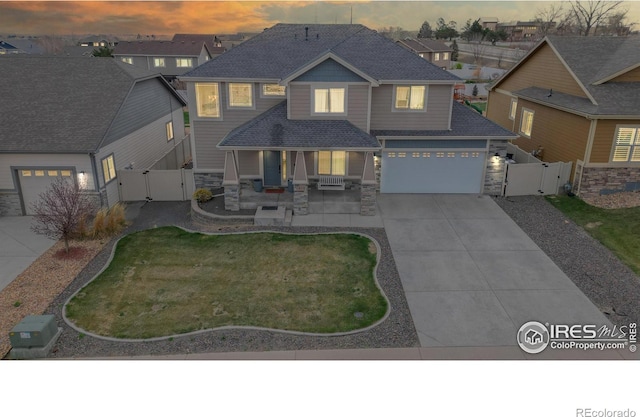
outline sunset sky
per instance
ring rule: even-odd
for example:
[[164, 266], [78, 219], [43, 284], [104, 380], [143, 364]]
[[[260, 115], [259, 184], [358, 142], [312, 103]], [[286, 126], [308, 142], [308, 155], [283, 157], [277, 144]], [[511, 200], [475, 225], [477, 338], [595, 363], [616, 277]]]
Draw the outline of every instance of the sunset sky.
[[[0, 36], [15, 34], [48, 35], [81, 34], [116, 34], [171, 35], [175, 33], [213, 33], [258, 32], [279, 22], [292, 23], [349, 23], [351, 6], [353, 9], [353, 22], [363, 24], [373, 29], [378, 29], [387, 26], [400, 26], [409, 30], [417, 30], [425, 19], [435, 26], [435, 20], [442, 16], [446, 21], [455, 20], [460, 28], [468, 18], [497, 17], [501, 21], [532, 19], [538, 9], [546, 8], [552, 2], [530, 1], [368, 1], [332, 2], [319, 0], [315, 1], [82, 1], [69, 2], [49, 1], [0, 1]], [[633, 0], [625, 3], [632, 21], [640, 23], [640, 1]]]

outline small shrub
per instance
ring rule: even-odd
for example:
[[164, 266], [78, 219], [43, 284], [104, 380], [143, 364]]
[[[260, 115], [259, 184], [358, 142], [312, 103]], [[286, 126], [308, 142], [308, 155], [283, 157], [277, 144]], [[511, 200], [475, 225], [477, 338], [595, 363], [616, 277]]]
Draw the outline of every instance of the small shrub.
[[107, 213], [107, 209], [103, 207], [97, 212], [93, 220], [92, 235], [95, 238], [99, 238], [105, 236], [106, 229], [105, 220]]
[[21, 303], [20, 301], [17, 301], [12, 305], [17, 308], [18, 307], [22, 304]]
[[113, 207], [110, 208], [107, 214], [106, 223], [106, 233], [109, 235], [114, 235], [120, 232], [126, 224], [125, 210], [124, 206], [120, 203], [116, 203]]
[[203, 188], [199, 188], [194, 192], [193, 197], [195, 199], [200, 203], [203, 203], [208, 201], [212, 199], [214, 197], [213, 196], [212, 192], [208, 189]]
[[457, 63], [455, 67], [455, 69], [463, 69], [463, 67], [462, 63]]

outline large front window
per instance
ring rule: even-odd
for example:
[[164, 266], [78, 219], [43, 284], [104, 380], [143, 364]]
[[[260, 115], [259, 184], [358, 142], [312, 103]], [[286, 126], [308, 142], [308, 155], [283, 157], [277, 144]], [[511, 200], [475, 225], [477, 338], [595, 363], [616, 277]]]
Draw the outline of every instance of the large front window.
[[640, 127], [621, 126], [617, 129], [612, 157], [612, 162], [640, 162]]
[[196, 94], [197, 116], [200, 117], [220, 117], [219, 102], [219, 85], [216, 83], [195, 83]]
[[249, 83], [229, 83], [229, 107], [240, 107], [249, 108], [253, 107], [253, 84]]
[[318, 151], [318, 175], [333, 175], [344, 176], [346, 173], [346, 151]]
[[425, 86], [396, 86], [395, 103], [395, 109], [402, 110], [423, 110], [425, 101]]
[[345, 113], [345, 88], [316, 88], [314, 91], [315, 106], [314, 107], [315, 113]]

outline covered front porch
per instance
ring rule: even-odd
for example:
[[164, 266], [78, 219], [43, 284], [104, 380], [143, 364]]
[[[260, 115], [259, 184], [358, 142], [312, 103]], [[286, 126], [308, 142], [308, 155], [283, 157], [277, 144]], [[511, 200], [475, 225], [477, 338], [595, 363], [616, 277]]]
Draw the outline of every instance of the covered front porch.
[[[319, 190], [311, 187], [308, 191], [308, 214], [360, 214], [360, 189], [336, 190]], [[294, 193], [289, 191], [285, 188], [280, 193], [256, 192], [250, 185], [242, 184], [240, 191], [240, 209], [256, 209], [261, 206], [283, 206], [290, 210], [294, 210]]]

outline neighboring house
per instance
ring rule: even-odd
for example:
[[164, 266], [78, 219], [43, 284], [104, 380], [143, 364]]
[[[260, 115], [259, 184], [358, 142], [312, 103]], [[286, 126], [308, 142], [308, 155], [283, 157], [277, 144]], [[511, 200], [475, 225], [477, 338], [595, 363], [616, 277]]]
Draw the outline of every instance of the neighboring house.
[[194, 42], [205, 42], [212, 58], [221, 54], [225, 52], [226, 48], [222, 46], [222, 42], [219, 38], [212, 34], [175, 34], [172, 39], [173, 42], [183, 42], [187, 43]]
[[77, 46], [88, 47], [93, 47], [97, 48], [102, 47], [113, 47], [115, 43], [104, 36], [100, 35], [93, 35], [82, 39], [78, 41]]
[[205, 41], [191, 42], [156, 41], [122, 41], [117, 44], [113, 53], [114, 58], [123, 62], [152, 71], [161, 73], [167, 80], [172, 81], [176, 76], [181, 75], [204, 63], [212, 58], [211, 53], [208, 48]]
[[553, 30], [556, 26], [556, 22], [525, 21], [519, 21], [515, 22], [497, 23], [497, 30], [502, 30], [507, 34], [508, 38], [507, 40], [511, 42], [528, 41], [536, 41], [540, 39], [543, 27], [545, 27], [549, 30]]
[[259, 178], [268, 187], [285, 187], [291, 180], [294, 190], [294, 213], [305, 215], [309, 186], [360, 189], [362, 215], [375, 211], [376, 182], [375, 167], [380, 163], [381, 193], [500, 193], [504, 174], [504, 160], [506, 144], [514, 135], [453, 100], [453, 89], [459, 79], [362, 25], [322, 25], [278, 24], [179, 78], [187, 84], [191, 126], [195, 187], [225, 187], [227, 209], [237, 210], [243, 184]]
[[30, 206], [55, 178], [67, 177], [72, 179], [101, 206], [111, 206], [119, 200], [117, 170], [130, 168], [146, 169], [172, 149], [175, 143], [184, 137], [183, 101], [161, 76], [109, 58], [83, 58], [40, 56], [14, 56], [0, 58], [0, 69], [3, 79], [0, 89], [0, 113], [4, 116], [0, 128], [0, 215], [15, 215], [32, 214]]
[[[31, 54], [36, 55], [45, 53], [41, 45], [39, 38], [19, 38], [15, 37], [8, 40], [3, 41], [9, 44], [17, 50], [16, 54], [17, 53]], [[0, 54], [2, 54], [1, 50]]]
[[446, 70], [450, 69], [452, 49], [444, 43], [439, 41], [423, 38], [417, 39], [407, 38], [396, 42], [402, 46], [439, 67]]
[[235, 47], [244, 42], [252, 37], [257, 35], [257, 33], [237, 33], [235, 34], [223, 34], [217, 36], [221, 44], [221, 46], [228, 50]]
[[17, 48], [11, 44], [7, 42], [3, 41], [0, 40], [0, 55], [16, 54], [23, 53]]
[[640, 188], [640, 37], [547, 37], [538, 44], [520, 61], [490, 87], [487, 114], [488, 118], [520, 135], [515, 144], [529, 152], [541, 150], [539, 157], [548, 162], [574, 162], [573, 182], [575, 193], [588, 196]]
[[483, 29], [487, 29], [492, 31], [496, 31], [498, 24], [498, 18], [494, 17], [480, 17], [479, 22]]

